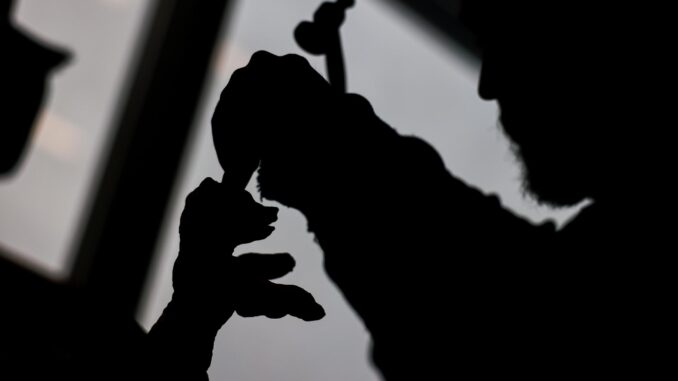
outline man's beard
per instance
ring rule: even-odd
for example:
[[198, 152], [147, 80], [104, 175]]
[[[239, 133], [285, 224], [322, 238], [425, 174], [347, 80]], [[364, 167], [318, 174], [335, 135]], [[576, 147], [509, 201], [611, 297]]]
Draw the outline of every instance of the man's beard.
[[547, 160], [546, 158], [535, 159], [527, 157], [517, 145], [512, 145], [512, 150], [521, 167], [521, 185], [523, 194], [537, 202], [538, 204], [548, 206], [552, 208], [562, 208], [574, 206], [582, 201], [586, 198], [585, 194], [578, 186], [577, 180], [572, 177], [572, 168], [562, 168], [565, 164], [561, 158], [555, 162]]
[[522, 190], [525, 196], [531, 198], [539, 204], [555, 208], [571, 207], [586, 199], [587, 195], [581, 163], [581, 159], [576, 151], [576, 145], [565, 140], [560, 136], [550, 136], [532, 126], [527, 128], [529, 132], [540, 131], [540, 136], [536, 137], [531, 136], [527, 137], [523, 136], [519, 143], [510, 134], [502, 124], [502, 129], [511, 144], [511, 150], [521, 168], [522, 184]]

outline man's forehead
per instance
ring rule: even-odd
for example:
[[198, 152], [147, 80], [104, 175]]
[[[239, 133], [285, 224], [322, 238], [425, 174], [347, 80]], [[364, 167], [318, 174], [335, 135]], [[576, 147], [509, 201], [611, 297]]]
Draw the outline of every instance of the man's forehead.
[[576, 6], [563, 2], [541, 1], [515, 1], [475, 0], [463, 0], [461, 10], [461, 20], [471, 31], [482, 39], [494, 40], [519, 36], [529, 39], [535, 39], [560, 36], [570, 38], [575, 38], [579, 35], [588, 35], [596, 30], [596, 26], [608, 21], [604, 10], [590, 6]]
[[568, 18], [567, 13], [571, 13], [565, 9], [558, 7], [547, 1], [538, 3], [528, 2], [495, 1], [491, 0], [466, 0], [462, 1], [461, 12], [461, 17], [463, 21], [469, 28], [479, 31], [497, 29], [512, 25], [516, 26], [521, 25], [536, 25], [544, 23], [547, 20], [556, 20], [560, 18]]

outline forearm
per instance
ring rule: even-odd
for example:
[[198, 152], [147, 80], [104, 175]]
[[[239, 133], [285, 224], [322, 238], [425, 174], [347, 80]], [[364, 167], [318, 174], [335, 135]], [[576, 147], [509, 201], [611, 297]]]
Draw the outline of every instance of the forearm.
[[164, 376], [169, 376], [173, 379], [192, 380], [207, 380], [207, 370], [211, 363], [214, 341], [220, 325], [210, 322], [209, 318], [192, 309], [189, 303], [173, 299], [164, 310], [162, 315], [148, 334], [148, 341], [152, 363], [156, 365], [151, 368], [153, 373], [160, 373]]

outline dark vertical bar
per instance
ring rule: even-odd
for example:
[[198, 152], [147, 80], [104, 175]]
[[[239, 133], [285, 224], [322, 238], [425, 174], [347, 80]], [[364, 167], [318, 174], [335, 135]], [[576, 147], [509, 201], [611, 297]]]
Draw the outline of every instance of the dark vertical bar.
[[96, 194], [81, 245], [75, 258], [72, 281], [85, 287], [122, 313], [135, 311], [148, 269], [188, 135], [201, 94], [212, 55], [230, 1], [159, 0], [151, 28], [119, 122], [119, 126]]

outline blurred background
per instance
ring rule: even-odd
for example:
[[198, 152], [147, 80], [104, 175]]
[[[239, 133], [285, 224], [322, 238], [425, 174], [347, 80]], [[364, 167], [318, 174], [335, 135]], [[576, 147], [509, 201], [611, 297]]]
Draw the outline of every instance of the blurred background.
[[14, 17], [15, 24], [39, 39], [67, 49], [74, 55], [70, 64], [58, 71], [52, 78], [44, 107], [37, 120], [38, 125], [23, 161], [13, 177], [0, 180], [0, 245], [9, 253], [15, 253], [14, 258], [28, 263], [42, 272], [63, 278], [70, 272], [71, 253], [75, 248], [75, 238], [78, 234], [98, 173], [112, 137], [119, 99], [132, 69], [138, 39], [147, 30], [144, 25], [151, 2], [135, 0], [65, 0], [56, 2], [41, 0], [21, 0], [15, 2]]
[[[210, 118], [221, 91], [235, 69], [246, 65], [253, 51], [267, 50], [277, 54], [296, 53], [305, 56], [320, 73], [325, 74], [324, 58], [308, 56], [296, 46], [292, 33], [298, 23], [311, 18], [321, 0], [258, 0], [209, 2], [197, 5], [185, 0], [19, 0], [15, 9], [14, 22], [39, 37], [72, 50], [75, 59], [55, 76], [29, 151], [16, 176], [0, 181], [0, 255], [51, 280], [98, 285], [102, 294], [135, 314], [142, 325], [149, 329], [171, 297], [171, 268], [178, 252], [178, 224], [185, 197], [205, 177], [222, 178], [211, 139]], [[497, 106], [481, 100], [476, 93], [480, 59], [478, 48], [458, 20], [458, 1], [433, 0], [417, 1], [357, 0], [342, 29], [349, 90], [369, 99], [380, 117], [403, 134], [421, 136], [436, 148], [453, 174], [488, 193], [499, 194], [505, 207], [536, 222], [549, 218], [562, 223], [577, 210], [550, 210], [539, 207], [521, 194], [519, 169], [497, 125]], [[362, 325], [322, 270], [322, 254], [307, 230], [303, 215], [282, 207], [274, 234], [268, 240], [239, 248], [238, 252], [290, 252], [298, 261], [294, 272], [279, 281], [303, 286], [326, 308], [327, 317], [309, 324], [288, 317], [278, 320], [232, 318], [217, 338], [210, 375], [212, 380], [289, 380], [366, 381], [379, 379], [368, 360], [369, 338]], [[175, 83], [196, 83], [185, 95], [171, 94]], [[154, 183], [145, 183], [143, 171], [154, 171]], [[248, 187], [256, 196], [255, 183]]]

